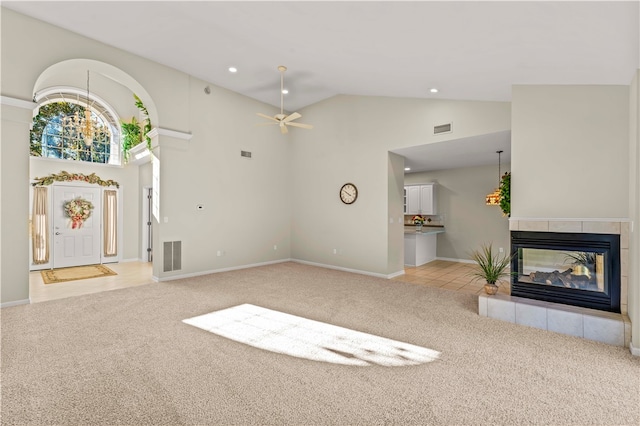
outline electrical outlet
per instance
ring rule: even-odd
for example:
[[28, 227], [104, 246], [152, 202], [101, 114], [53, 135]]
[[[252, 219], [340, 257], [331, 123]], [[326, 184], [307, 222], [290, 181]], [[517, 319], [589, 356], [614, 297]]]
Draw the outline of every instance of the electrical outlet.
[[504, 248], [500, 247], [499, 250], [500, 253], [503, 253], [504, 252]]
[[218, 250], [217, 252], [217, 256], [220, 257], [225, 255], [227, 253], [223, 250]]
[[338, 251], [336, 251], [338, 250], [334, 248], [333, 250], [333, 254], [336, 255]]
[[277, 245], [274, 245], [273, 248], [273, 250], [277, 250]]

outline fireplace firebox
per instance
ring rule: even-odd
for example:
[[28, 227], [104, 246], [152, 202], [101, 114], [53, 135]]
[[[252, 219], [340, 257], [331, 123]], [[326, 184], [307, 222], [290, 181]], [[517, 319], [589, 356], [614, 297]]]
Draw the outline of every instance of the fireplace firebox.
[[512, 262], [511, 295], [546, 301], [620, 313], [620, 290], [621, 286], [620, 261], [620, 235], [610, 234], [567, 233], [544, 232], [511, 231], [511, 244]]

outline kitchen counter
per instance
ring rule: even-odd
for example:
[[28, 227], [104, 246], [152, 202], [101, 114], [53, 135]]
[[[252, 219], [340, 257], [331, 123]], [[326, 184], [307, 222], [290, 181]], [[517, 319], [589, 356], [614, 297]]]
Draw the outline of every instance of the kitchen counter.
[[424, 225], [421, 233], [416, 231], [415, 226], [405, 226], [404, 233], [405, 265], [412, 266], [419, 266], [432, 261], [436, 259], [436, 250], [437, 234], [446, 232], [444, 226], [428, 225]]
[[410, 234], [433, 234], [444, 233], [446, 229], [442, 226], [436, 225], [424, 225], [422, 230], [420, 233], [416, 232], [415, 226], [406, 226], [404, 227], [404, 231], [405, 235]]

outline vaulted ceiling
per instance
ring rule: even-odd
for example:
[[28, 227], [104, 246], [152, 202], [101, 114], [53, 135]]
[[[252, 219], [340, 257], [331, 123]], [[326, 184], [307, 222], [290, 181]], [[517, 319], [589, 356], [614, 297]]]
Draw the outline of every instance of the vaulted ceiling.
[[[194, 1], [153, 2], [143, 1], [26, 2], [2, 1], [3, 6], [177, 69], [212, 83], [276, 106], [280, 103], [278, 65], [287, 65], [285, 106], [290, 112], [338, 94], [445, 99], [510, 101], [512, 84], [601, 84], [628, 85], [639, 66], [639, 6], [637, 1], [608, 2], [540, 1], [485, 2], [481, 1], [340, 2]], [[228, 71], [231, 66], [238, 68], [236, 74]]]

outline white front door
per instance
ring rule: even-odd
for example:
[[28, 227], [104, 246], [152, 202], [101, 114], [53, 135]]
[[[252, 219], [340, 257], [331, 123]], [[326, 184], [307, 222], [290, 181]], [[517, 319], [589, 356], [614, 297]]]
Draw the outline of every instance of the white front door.
[[[99, 264], [101, 257], [100, 253], [101, 239], [101, 207], [100, 188], [68, 186], [54, 186], [53, 203], [53, 239], [54, 243], [53, 252], [53, 267], [57, 268], [95, 264]], [[94, 207], [89, 218], [83, 221], [81, 226], [73, 226], [73, 221], [65, 214], [64, 207], [65, 203], [78, 197], [90, 201]]]

